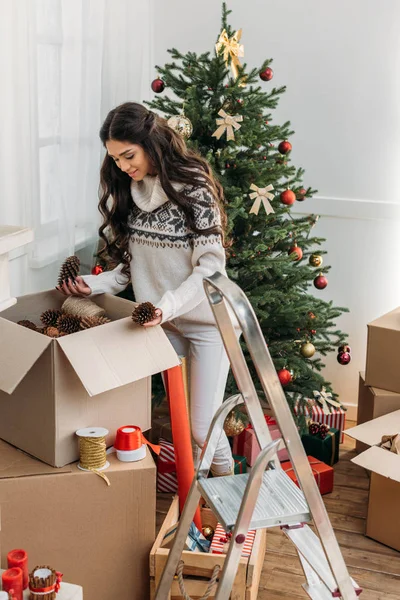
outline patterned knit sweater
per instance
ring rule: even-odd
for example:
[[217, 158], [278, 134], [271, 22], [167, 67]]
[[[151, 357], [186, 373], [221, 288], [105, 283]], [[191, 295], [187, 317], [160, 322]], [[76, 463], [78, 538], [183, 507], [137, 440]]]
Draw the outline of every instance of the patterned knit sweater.
[[[149, 301], [162, 310], [164, 322], [180, 317], [185, 320], [208, 324], [216, 324], [203, 288], [203, 278], [218, 271], [225, 275], [225, 253], [219, 234], [197, 234], [188, 228], [185, 216], [181, 209], [169, 200], [162, 187], [158, 177], [146, 176], [142, 182], [132, 182], [131, 189], [134, 207], [128, 221], [130, 233], [130, 251], [132, 258], [130, 267], [132, 284], [136, 300], [140, 302]], [[200, 230], [206, 230], [216, 225], [220, 225], [220, 215], [218, 207], [211, 193], [206, 188], [192, 187], [185, 192], [193, 199], [196, 226]], [[84, 280], [92, 288], [92, 294], [108, 293], [115, 294], [126, 288], [128, 280], [121, 274], [122, 264], [115, 269], [96, 276], [84, 276]], [[179, 191], [183, 189], [183, 185], [174, 183], [174, 188]]]

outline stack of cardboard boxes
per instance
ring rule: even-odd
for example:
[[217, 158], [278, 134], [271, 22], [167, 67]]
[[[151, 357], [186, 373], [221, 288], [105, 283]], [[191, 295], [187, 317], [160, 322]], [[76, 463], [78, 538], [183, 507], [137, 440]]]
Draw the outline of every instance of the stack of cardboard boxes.
[[56, 339], [52, 339], [18, 325], [17, 320], [26, 319], [39, 323], [40, 314], [48, 308], [60, 308], [64, 298], [55, 290], [18, 298], [18, 303], [0, 314], [0, 439], [0, 464], [1, 566], [5, 568], [7, 550], [23, 547], [28, 553], [30, 565], [49, 564], [63, 572], [65, 579], [83, 586], [85, 600], [116, 598], [120, 600], [145, 600], [149, 594], [148, 557], [155, 535], [156, 470], [149, 451], [143, 461], [129, 463], [119, 462], [114, 454], [109, 455], [110, 466], [106, 472], [110, 486], [94, 473], [78, 470], [76, 462], [79, 457], [76, 429], [101, 425], [110, 431], [106, 446], [112, 446], [117, 428], [129, 424], [139, 425], [144, 432], [151, 427], [151, 375], [176, 365], [180, 361], [161, 328], [144, 329], [134, 325], [131, 319], [132, 302], [106, 295], [95, 298], [111, 319], [111, 323]]
[[371, 480], [366, 531], [366, 535], [400, 551], [400, 522], [398, 516], [398, 508], [400, 501], [400, 456], [379, 447], [383, 436], [400, 434], [400, 307], [370, 323], [368, 327], [368, 338], [366, 372], [360, 374], [357, 425], [345, 433], [356, 440], [356, 449], [359, 455], [352, 461], [368, 470], [371, 474]]

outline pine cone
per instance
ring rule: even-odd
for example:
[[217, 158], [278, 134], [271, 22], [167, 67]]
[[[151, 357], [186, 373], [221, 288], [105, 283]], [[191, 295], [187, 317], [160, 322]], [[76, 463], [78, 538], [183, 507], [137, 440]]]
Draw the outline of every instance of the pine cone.
[[321, 424], [320, 427], [319, 433], [322, 439], [325, 439], [327, 436], [329, 432], [329, 427], [325, 424]]
[[136, 307], [132, 313], [132, 320], [136, 323], [142, 325], [155, 319], [156, 317], [156, 307], [150, 302], [145, 302], [140, 304]]
[[58, 281], [58, 285], [60, 286], [68, 279], [74, 281], [79, 274], [80, 262], [79, 258], [75, 255], [67, 258], [61, 266]]
[[42, 313], [41, 317], [40, 318], [42, 322], [45, 327], [55, 327], [57, 323], [58, 318], [61, 316], [62, 312], [63, 311], [59, 310], [49, 309]]
[[80, 328], [83, 329], [87, 329], [91, 328], [111, 322], [110, 318], [104, 317], [99, 317], [93, 316], [95, 317], [84, 317], [81, 319]]
[[58, 329], [56, 327], [52, 326], [48, 326], [43, 329], [43, 333], [49, 337], [56, 338], [60, 337], [60, 333]]
[[80, 318], [73, 315], [67, 314], [61, 314], [57, 321], [57, 328], [61, 333], [70, 334], [74, 333], [80, 330]]
[[34, 331], [38, 331], [38, 329], [36, 325], [32, 322], [28, 320], [21, 320], [17, 322], [17, 324], [32, 330]]
[[311, 422], [309, 426], [309, 434], [312, 435], [317, 435], [320, 431], [320, 424], [315, 422]]

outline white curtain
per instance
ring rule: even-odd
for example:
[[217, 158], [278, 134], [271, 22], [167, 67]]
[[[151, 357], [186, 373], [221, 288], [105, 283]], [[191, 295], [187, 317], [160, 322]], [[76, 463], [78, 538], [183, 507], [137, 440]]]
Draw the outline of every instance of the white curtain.
[[15, 295], [51, 288], [55, 285], [60, 262], [69, 254], [78, 253], [89, 268], [96, 247], [99, 218], [97, 209], [99, 172], [103, 151], [97, 134], [106, 112], [118, 103], [128, 100], [140, 100], [149, 96], [152, 54], [151, 17], [152, 3], [131, 0], [0, 0], [0, 120], [0, 224], [27, 225], [34, 228], [35, 241], [27, 251], [17, 252], [11, 259], [11, 287]]

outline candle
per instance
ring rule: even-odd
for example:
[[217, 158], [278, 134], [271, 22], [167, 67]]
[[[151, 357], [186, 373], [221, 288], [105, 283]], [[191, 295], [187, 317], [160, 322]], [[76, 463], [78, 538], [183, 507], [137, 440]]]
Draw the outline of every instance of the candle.
[[21, 568], [17, 567], [14, 567], [3, 572], [2, 577], [2, 585], [3, 591], [7, 591], [14, 590], [15, 600], [23, 600], [23, 572]]
[[28, 561], [27, 552], [21, 549], [17, 549], [9, 552], [7, 556], [8, 566], [9, 569], [14, 567], [18, 567], [22, 569], [23, 573], [23, 589], [27, 589], [29, 582]]

